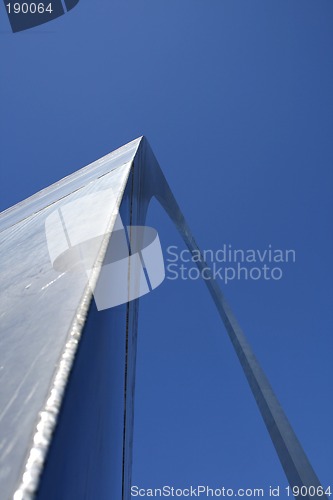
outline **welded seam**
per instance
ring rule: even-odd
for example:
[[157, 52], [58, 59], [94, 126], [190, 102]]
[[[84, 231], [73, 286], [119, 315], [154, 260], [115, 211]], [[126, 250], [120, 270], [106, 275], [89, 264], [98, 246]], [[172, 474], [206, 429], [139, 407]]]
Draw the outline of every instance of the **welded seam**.
[[[126, 485], [125, 473], [126, 465], [126, 448], [127, 426], [127, 396], [128, 368], [128, 356], [129, 334], [130, 309], [131, 305], [130, 302], [127, 303], [126, 318], [126, 329], [125, 352], [125, 360], [124, 383], [124, 403], [123, 438], [123, 445], [122, 468], [122, 500], [126, 500], [126, 493], [125, 489]], [[129, 217], [130, 227], [132, 226], [133, 218], [133, 204], [134, 182], [134, 166], [132, 172], [130, 200], [130, 212]], [[131, 260], [129, 257], [128, 262], [129, 267], [128, 274], [128, 290], [130, 290], [130, 280], [131, 274], [130, 270]]]

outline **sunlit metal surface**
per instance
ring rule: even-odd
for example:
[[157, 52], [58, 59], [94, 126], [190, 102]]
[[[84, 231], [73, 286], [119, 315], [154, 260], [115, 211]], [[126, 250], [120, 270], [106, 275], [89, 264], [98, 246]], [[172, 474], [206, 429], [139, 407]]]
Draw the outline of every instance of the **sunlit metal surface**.
[[[61, 206], [103, 190], [110, 188], [118, 195], [114, 206], [104, 205], [111, 229], [115, 220], [138, 144], [138, 140], [70, 176], [6, 212], [0, 217], [1, 243], [0, 255], [1, 295], [0, 318], [0, 381], [1, 387], [0, 410], [0, 484], [1, 498], [11, 498], [16, 488], [20, 485], [15, 498], [28, 498], [36, 489], [40, 472], [56, 421], [63, 394], [91, 300], [91, 290], [87, 285], [87, 279], [84, 273], [67, 271], [59, 273], [52, 267], [46, 239], [45, 224], [46, 218]], [[99, 246], [93, 259], [103, 258], [103, 249]]]

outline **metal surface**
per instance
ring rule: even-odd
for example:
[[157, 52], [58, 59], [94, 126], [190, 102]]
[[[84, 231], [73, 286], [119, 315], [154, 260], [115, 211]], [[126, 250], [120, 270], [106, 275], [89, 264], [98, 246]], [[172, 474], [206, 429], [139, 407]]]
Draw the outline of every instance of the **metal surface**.
[[[138, 152], [141, 156], [140, 161], [144, 167], [141, 178], [142, 185], [139, 191], [144, 193], [143, 211], [147, 210], [152, 197], [156, 198], [174, 223], [188, 248], [194, 256], [194, 260], [200, 270], [206, 269], [205, 282], [225, 327], [239, 360], [279, 458], [290, 486], [305, 486], [307, 494], [310, 486], [318, 493], [318, 488], [321, 484], [283, 410], [271, 386], [256, 357], [221, 291], [217, 282], [211, 275], [207, 275], [208, 266], [203, 257], [195, 241], [177, 202], [148, 144], [144, 148], [140, 148]], [[312, 499], [328, 498], [320, 493], [313, 495], [311, 490], [310, 495], [306, 494], [303, 498]], [[201, 255], [200, 259], [196, 258]]]
[[[45, 219], [57, 209], [74, 201], [111, 187], [118, 196], [114, 206], [104, 206], [111, 232], [114, 223], [130, 171], [131, 163], [140, 140], [138, 140], [56, 184], [6, 212], [1, 216], [0, 225], [1, 232], [0, 265], [1, 287], [0, 325], [0, 384], [1, 388], [0, 409], [0, 483], [1, 499], [11, 498], [15, 490], [19, 486], [15, 499], [27, 498], [35, 492], [44, 460], [56, 422], [64, 391], [91, 300], [91, 291], [84, 274], [67, 271], [60, 273], [53, 268], [49, 257], [45, 228]], [[102, 259], [105, 245], [96, 249], [95, 260]], [[86, 214], [80, 213], [80, 217], [84, 219]]]
[[[146, 140], [141, 138], [49, 188], [3, 214], [0, 219], [1, 241], [1, 294], [0, 379], [1, 386], [0, 441], [0, 487], [4, 498], [9, 498], [20, 482], [14, 499], [31, 498], [39, 487], [39, 499], [95, 498], [96, 489], [103, 483], [109, 494], [109, 498], [126, 500], [130, 498], [130, 484], [136, 350], [137, 300], [111, 310], [97, 313], [91, 301], [92, 293], [84, 273], [75, 273], [71, 267], [78, 264], [70, 259], [62, 272], [52, 267], [68, 244], [60, 231], [68, 206], [73, 208], [73, 220], [93, 226], [97, 223], [92, 194], [112, 189], [116, 196], [115, 201], [104, 204], [104, 236], [89, 258], [94, 264], [96, 282], [104, 260], [118, 212], [122, 211], [126, 224], [144, 225], [150, 201], [154, 196], [171, 218], [191, 252], [199, 250], [180, 209]], [[319, 481], [254, 354], [214, 279], [210, 278], [205, 281], [237, 354], [290, 485], [319, 486]], [[106, 379], [114, 381], [113, 391], [103, 401]], [[89, 386], [87, 366], [90, 365], [96, 385]], [[114, 372], [106, 367], [111, 359], [119, 368]], [[95, 330], [102, 332], [98, 342], [91, 342]], [[109, 476], [105, 464], [106, 456], [113, 464]], [[50, 231], [45, 229], [45, 221], [56, 220]], [[109, 328], [114, 329], [114, 338], [103, 335]], [[75, 202], [83, 199], [89, 200], [85, 208]], [[202, 258], [197, 264], [200, 270], [207, 266]], [[111, 440], [114, 444], [103, 446], [103, 439]], [[51, 235], [51, 245], [46, 240], [46, 234]], [[102, 465], [96, 469], [96, 461]]]

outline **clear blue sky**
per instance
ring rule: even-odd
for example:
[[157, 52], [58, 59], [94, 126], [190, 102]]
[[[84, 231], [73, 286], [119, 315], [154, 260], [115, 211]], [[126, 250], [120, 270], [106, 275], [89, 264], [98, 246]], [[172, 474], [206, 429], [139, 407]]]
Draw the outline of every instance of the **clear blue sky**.
[[[282, 281], [236, 281], [223, 288], [324, 486], [333, 483], [332, 325], [333, 269], [332, 209], [333, 167], [333, 3], [329, 0], [81, 0], [75, 9], [51, 23], [15, 35], [11, 33], [3, 4], [0, 8], [1, 78], [0, 110], [1, 210], [6, 208], [138, 136], [146, 135], [201, 247], [217, 250], [227, 243], [236, 248], [295, 248], [297, 263], [286, 266]], [[141, 300], [141, 320], [139, 337], [133, 483], [146, 487], [170, 484], [180, 487], [200, 483], [216, 486], [244, 487], [287, 484], [241, 369], [205, 287], [200, 281], [165, 281], [161, 287]], [[149, 223], [158, 229], [164, 251], [170, 245], [182, 245], [170, 222], [157, 206], [149, 214]]]

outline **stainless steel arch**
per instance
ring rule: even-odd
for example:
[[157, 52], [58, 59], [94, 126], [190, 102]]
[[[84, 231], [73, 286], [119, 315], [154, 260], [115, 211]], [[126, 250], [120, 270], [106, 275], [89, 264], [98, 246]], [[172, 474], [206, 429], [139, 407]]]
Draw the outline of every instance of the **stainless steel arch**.
[[[225, 327], [239, 360], [279, 458], [289, 483], [292, 486], [320, 487], [320, 482], [288, 420], [269, 382], [227, 302], [216, 280], [211, 275], [205, 282]], [[190, 252], [196, 255], [201, 254], [201, 260], [197, 261], [198, 270], [207, 269], [207, 265], [177, 202], [169, 186], [147, 141], [143, 139], [138, 153], [139, 157], [134, 163], [139, 172], [138, 191], [142, 199], [142, 223], [144, 223], [147, 209], [151, 198], [155, 197], [167, 213], [173, 222]], [[322, 494], [313, 498], [323, 498]], [[311, 495], [305, 497], [310, 499]]]
[[[60, 209], [69, 202], [111, 186], [117, 193], [115, 206], [104, 207], [109, 227], [95, 257], [100, 265], [96, 267], [96, 281], [106, 255], [118, 211], [120, 211], [129, 225], [144, 225], [150, 201], [155, 197], [171, 219], [191, 252], [200, 252], [175, 198], [145, 138], [140, 138], [84, 168], [0, 215], [2, 289], [0, 351], [1, 365], [6, 368], [0, 374], [0, 381], [4, 390], [0, 399], [0, 464], [2, 471], [0, 478], [0, 488], [5, 498], [10, 498], [15, 491], [15, 500], [33, 498], [47, 486], [46, 477], [56, 485], [64, 471], [59, 469], [53, 476], [52, 453], [64, 447], [67, 438], [77, 444], [80, 437], [71, 431], [81, 418], [70, 395], [80, 391], [80, 407], [88, 420], [97, 421], [88, 397], [83, 403], [82, 388], [78, 385], [82, 377], [82, 358], [92, 363], [89, 327], [99, 321], [94, 310], [91, 290], [84, 280], [65, 271], [60, 275], [53, 270], [49, 260], [44, 231], [45, 218], [56, 209]], [[290, 485], [318, 487], [320, 483], [267, 379], [215, 280], [211, 277], [205, 281], [238, 357]], [[117, 319], [122, 326], [120, 345], [122, 360], [119, 370], [122, 378], [118, 402], [122, 401], [122, 414], [110, 417], [118, 421], [121, 436], [117, 450], [118, 469], [121, 482], [114, 496], [126, 500], [130, 498], [130, 483], [135, 374], [135, 361], [138, 307], [138, 301], [134, 300], [117, 311]], [[102, 385], [105, 378], [95, 361], [94, 375]], [[108, 418], [103, 419], [99, 433], [111, 432]], [[113, 350], [106, 342], [101, 348], [100, 354], [106, 356]], [[103, 321], [115, 321], [113, 313], [107, 313]], [[102, 480], [109, 480], [107, 471], [98, 471]], [[203, 259], [196, 263], [201, 270], [207, 266]], [[24, 414], [24, 419], [17, 420], [18, 411]], [[103, 322], [98, 324], [98, 328], [104, 329]], [[91, 483], [97, 478], [92, 472]], [[83, 445], [92, 446], [87, 439]], [[81, 483], [72, 487], [84, 488]]]

